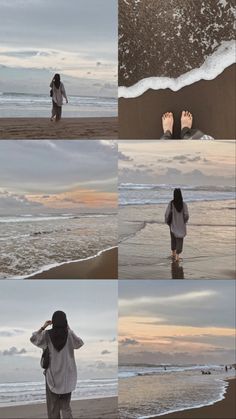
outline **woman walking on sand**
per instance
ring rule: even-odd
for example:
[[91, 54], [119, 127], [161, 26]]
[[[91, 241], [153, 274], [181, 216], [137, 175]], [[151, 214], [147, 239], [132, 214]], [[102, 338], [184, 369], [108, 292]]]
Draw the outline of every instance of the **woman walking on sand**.
[[[56, 311], [53, 315], [51, 320], [46, 321], [44, 325], [37, 331], [33, 333], [30, 339], [33, 344], [44, 350], [43, 354], [44, 358], [43, 365], [42, 365], [45, 370], [46, 384], [46, 395], [48, 418], [51, 419], [61, 419], [60, 412], [62, 415], [63, 419], [71, 419], [73, 418], [70, 404], [72, 391], [75, 389], [77, 381], [77, 371], [74, 354], [74, 350], [83, 346], [83, 342], [81, 338], [77, 337], [73, 331], [69, 327], [67, 321], [66, 314], [61, 311]], [[53, 325], [51, 329], [47, 331], [45, 330], [49, 325]]]
[[186, 228], [186, 223], [188, 222], [189, 218], [188, 208], [185, 202], [183, 202], [182, 194], [181, 189], [174, 189], [174, 195], [173, 200], [169, 202], [165, 214], [165, 223], [169, 225], [170, 229], [171, 240], [171, 244], [172, 256], [175, 261], [178, 262], [183, 249], [183, 240], [187, 233]]
[[58, 122], [61, 118], [62, 113], [63, 97], [65, 98], [67, 104], [68, 100], [65, 89], [64, 84], [61, 82], [59, 74], [55, 74], [50, 84], [51, 89], [50, 94], [52, 98], [52, 112], [51, 121], [57, 120], [56, 121]]

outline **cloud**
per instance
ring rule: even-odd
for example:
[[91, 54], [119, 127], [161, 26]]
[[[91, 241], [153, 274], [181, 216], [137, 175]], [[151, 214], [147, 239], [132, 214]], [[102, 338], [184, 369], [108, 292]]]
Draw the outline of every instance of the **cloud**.
[[8, 328], [9, 329], [5, 328], [1, 328], [0, 331], [0, 337], [11, 337], [21, 335], [25, 333], [25, 330], [23, 329], [16, 328], [12, 329]]
[[201, 156], [197, 155], [192, 157], [193, 156], [187, 155], [178, 155], [174, 157], [173, 156], [173, 161], [177, 160], [178, 161], [183, 164], [189, 162], [198, 162], [202, 160]]
[[5, 190], [1, 192], [1, 189], [0, 191], [0, 205], [1, 211], [2, 213], [7, 212], [10, 210], [11, 213], [16, 210], [21, 211], [28, 211], [30, 207], [31, 208], [37, 209], [41, 209], [44, 207], [42, 203], [34, 202], [33, 202], [28, 199], [27, 199], [25, 195], [17, 195]]
[[18, 349], [15, 347], [11, 347], [10, 349], [2, 351], [1, 354], [4, 356], [10, 356], [26, 354], [27, 353], [26, 349], [22, 348], [23, 349]]
[[101, 355], [106, 355], [111, 353], [111, 352], [107, 350], [103, 350], [101, 353]]
[[220, 351], [216, 350], [211, 350], [196, 354], [188, 351], [179, 352], [175, 351], [171, 352], [173, 353], [168, 352], [152, 351], [144, 351], [136, 352], [134, 357], [134, 353], [119, 353], [119, 365], [126, 364], [143, 364], [143, 363], [152, 365], [163, 364], [185, 364], [196, 364], [194, 363], [203, 364], [212, 363], [220, 364], [226, 362], [230, 364], [235, 362], [235, 355], [233, 349], [226, 349], [222, 351], [220, 347]]
[[129, 338], [126, 338], [124, 339], [119, 342], [121, 346], [134, 346], [139, 345], [139, 342], [137, 340]]
[[138, 307], [149, 305], [154, 305], [165, 304], [178, 303], [183, 304], [181, 303], [196, 301], [200, 301], [204, 299], [208, 299], [210, 297], [214, 297], [218, 293], [214, 290], [202, 290], [198, 291], [193, 291], [181, 294], [177, 294], [168, 296], [157, 297], [149, 296], [145, 296], [137, 298], [132, 299], [120, 299], [119, 304], [120, 307], [133, 307], [137, 306]]
[[118, 159], [122, 161], [133, 161], [133, 159], [129, 156], [125, 155], [123, 152], [119, 151], [118, 154]]

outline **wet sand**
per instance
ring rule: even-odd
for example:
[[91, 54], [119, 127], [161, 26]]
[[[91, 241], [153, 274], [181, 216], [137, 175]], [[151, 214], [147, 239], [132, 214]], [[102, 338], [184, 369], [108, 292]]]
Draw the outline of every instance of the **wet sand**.
[[[118, 417], [117, 412], [117, 397], [108, 397], [110, 398], [94, 399], [78, 401], [72, 401], [72, 410], [74, 419], [99, 419], [104, 418], [111, 419], [115, 419]], [[0, 408], [0, 418], [5, 419], [47, 419], [46, 408], [46, 404], [42, 403], [43, 404], [37, 404], [20, 406], [10, 407], [4, 407]]]
[[149, 0], [138, 1], [134, 0], [119, 0], [119, 86], [130, 86], [147, 77], [168, 77], [175, 78], [193, 69], [198, 68], [204, 63], [207, 57], [213, 54], [222, 41], [228, 41], [234, 39], [235, 35], [234, 26], [233, 0]]
[[187, 235], [184, 241], [183, 255], [183, 261], [179, 263], [173, 263], [171, 257], [169, 227], [163, 222], [166, 205], [130, 206], [120, 208], [119, 234], [120, 238], [119, 251], [119, 279], [235, 279], [235, 238], [233, 201], [219, 201], [217, 202], [199, 202], [189, 203], [190, 220], [187, 226]]
[[136, 98], [129, 99], [119, 98], [119, 139], [159, 139], [163, 133], [161, 122], [161, 115], [165, 112], [172, 111], [176, 120], [174, 138], [178, 139], [180, 136], [180, 122], [179, 120], [182, 110], [188, 109], [194, 116], [193, 128], [197, 128], [206, 134], [210, 135], [216, 139], [236, 139], [236, 123], [235, 119], [236, 107], [235, 101], [236, 79], [236, 63], [227, 68], [223, 73], [213, 80], [207, 81], [202, 80], [191, 85], [187, 86], [176, 92], [174, 92], [169, 89], [155, 91], [150, 89], [142, 95]]
[[235, 397], [236, 391], [236, 379], [228, 380], [229, 386], [226, 393], [225, 398], [221, 401], [217, 402], [213, 405], [195, 409], [191, 409], [160, 416], [158, 416], [154, 419], [215, 419], [235, 419], [236, 415], [236, 401]]
[[51, 122], [49, 118], [0, 118], [0, 139], [78, 139], [116, 139], [118, 135], [118, 118], [110, 117], [89, 117], [85, 118], [65, 118], [57, 123]]
[[44, 271], [41, 273], [32, 276], [27, 279], [117, 279], [118, 275], [118, 248], [114, 248], [104, 252], [100, 255], [94, 258], [82, 261], [76, 262], [66, 263], [60, 266]]

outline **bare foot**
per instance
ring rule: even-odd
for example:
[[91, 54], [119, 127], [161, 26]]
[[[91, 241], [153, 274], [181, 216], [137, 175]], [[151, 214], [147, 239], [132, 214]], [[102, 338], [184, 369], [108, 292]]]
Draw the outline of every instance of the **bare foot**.
[[193, 121], [193, 117], [191, 113], [188, 111], [182, 111], [181, 120], [181, 130], [186, 127], [190, 129], [192, 128]]
[[164, 114], [163, 113], [162, 120], [163, 132], [166, 133], [168, 131], [170, 131], [172, 135], [173, 131], [173, 127], [174, 121], [173, 114], [172, 112], [168, 112]]

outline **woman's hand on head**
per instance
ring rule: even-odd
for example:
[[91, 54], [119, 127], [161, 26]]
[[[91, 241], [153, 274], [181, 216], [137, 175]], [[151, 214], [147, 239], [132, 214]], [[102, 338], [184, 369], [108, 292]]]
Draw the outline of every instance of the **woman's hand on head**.
[[44, 323], [43, 328], [44, 329], [45, 329], [50, 325], [52, 324], [52, 321], [50, 320], [48, 320]]

